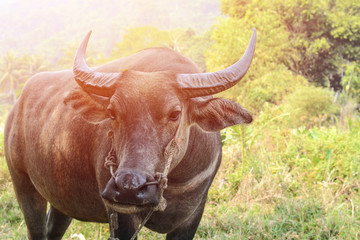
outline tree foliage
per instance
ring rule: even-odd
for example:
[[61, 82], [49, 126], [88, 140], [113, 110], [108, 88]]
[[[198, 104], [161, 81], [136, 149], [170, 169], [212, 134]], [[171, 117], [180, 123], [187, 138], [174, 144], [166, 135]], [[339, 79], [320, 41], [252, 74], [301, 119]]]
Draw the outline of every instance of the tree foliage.
[[[252, 0], [223, 0], [222, 10], [229, 18], [218, 22], [212, 36], [219, 46], [214, 45], [211, 56], [221, 51], [236, 52], [244, 46], [242, 39], [236, 44], [219, 40], [219, 32], [225, 31], [228, 35], [237, 34], [241, 29], [245, 29], [245, 34], [251, 27], [257, 27], [259, 35], [259, 41], [256, 52], [258, 60], [267, 70], [269, 65], [282, 63], [286, 65], [289, 69], [304, 76], [310, 81], [322, 86], [328, 86], [336, 90], [341, 89], [341, 81], [346, 63], [353, 62], [359, 66], [360, 52], [360, 2], [349, 0], [342, 1], [334, 0], [313, 1], [309, 0], [276, 0], [272, 1]], [[232, 62], [234, 58], [219, 62], [219, 66], [227, 65]], [[210, 66], [215, 65], [210, 61]], [[256, 67], [254, 71], [260, 71]]]

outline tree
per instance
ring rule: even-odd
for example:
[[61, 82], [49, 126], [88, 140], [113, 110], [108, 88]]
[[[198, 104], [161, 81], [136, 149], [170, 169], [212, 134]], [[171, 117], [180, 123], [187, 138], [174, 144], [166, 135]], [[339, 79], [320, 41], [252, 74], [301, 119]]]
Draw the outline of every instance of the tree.
[[360, 18], [359, 14], [360, 10], [360, 3], [351, 0], [339, 1], [332, 0], [324, 1], [300, 1], [295, 1], [295, 5], [291, 6], [290, 10], [295, 13], [293, 17], [288, 17], [284, 19], [288, 29], [291, 33], [290, 40], [300, 53], [300, 57], [296, 64], [298, 69], [293, 69], [306, 77], [311, 81], [323, 86], [328, 86], [336, 90], [341, 89], [341, 82], [343, 67], [348, 61], [355, 61], [360, 59]]
[[[281, 26], [281, 34], [287, 35], [287, 40], [291, 47], [297, 54], [287, 54], [290, 52], [282, 52], [286, 57], [285, 61], [281, 61], [291, 70], [306, 77], [310, 81], [322, 86], [327, 86], [336, 90], [341, 89], [341, 81], [344, 63], [360, 61], [360, 1], [346, 0], [342, 1], [336, 0], [313, 1], [311, 0], [276, 0], [272, 1], [250, 0], [223, 0], [222, 11], [231, 18], [236, 19], [242, 22], [251, 23], [257, 27], [261, 27], [257, 23], [262, 22], [263, 26], [271, 31], [277, 30]], [[259, 38], [273, 38], [274, 35], [265, 35], [259, 31]], [[280, 60], [278, 54], [273, 52], [275, 59]], [[279, 39], [274, 43], [279, 46], [283, 42], [277, 42]]]

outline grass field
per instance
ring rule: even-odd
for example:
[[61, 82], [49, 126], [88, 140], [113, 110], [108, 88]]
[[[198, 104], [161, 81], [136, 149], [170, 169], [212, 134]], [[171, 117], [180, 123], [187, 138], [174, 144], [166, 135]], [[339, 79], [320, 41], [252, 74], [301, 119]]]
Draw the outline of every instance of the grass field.
[[[331, 125], [308, 128], [301, 127], [291, 128], [285, 124], [287, 116], [279, 117], [259, 116], [252, 125], [245, 127], [232, 127], [223, 132], [223, 162], [210, 190], [206, 209], [195, 239], [360, 239], [360, 120], [351, 121], [345, 131], [336, 125]], [[0, 239], [26, 239], [26, 228], [12, 188], [11, 181], [4, 158], [3, 143], [0, 142]], [[63, 239], [108, 239], [108, 226], [104, 224], [86, 223], [74, 220]], [[155, 234], [144, 228], [137, 239], [165, 239], [165, 235]]]

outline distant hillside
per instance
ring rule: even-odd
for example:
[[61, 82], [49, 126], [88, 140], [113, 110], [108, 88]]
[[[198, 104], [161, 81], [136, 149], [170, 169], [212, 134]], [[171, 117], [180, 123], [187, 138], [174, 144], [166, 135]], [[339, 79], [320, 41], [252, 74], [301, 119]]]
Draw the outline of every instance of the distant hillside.
[[0, 58], [7, 51], [12, 51], [22, 53], [46, 55], [50, 58], [54, 58], [65, 45], [81, 39], [88, 30], [93, 29], [93, 36], [90, 43], [100, 52], [107, 54], [116, 42], [120, 42], [122, 33], [125, 29], [136, 26], [151, 25], [163, 29], [178, 28], [192, 28], [199, 32], [205, 31], [213, 24], [214, 18], [220, 14], [220, 4], [218, 0], [158, 0], [154, 1], [142, 0], [107, 0], [103, 1], [95, 0], [14, 0], [1, 0], [0, 5]]

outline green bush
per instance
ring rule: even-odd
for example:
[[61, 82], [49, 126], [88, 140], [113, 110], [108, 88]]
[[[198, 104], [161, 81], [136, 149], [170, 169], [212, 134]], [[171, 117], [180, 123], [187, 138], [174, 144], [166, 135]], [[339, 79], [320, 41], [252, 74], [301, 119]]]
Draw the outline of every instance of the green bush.
[[297, 89], [290, 95], [285, 99], [284, 104], [284, 110], [290, 113], [290, 126], [295, 127], [305, 126], [306, 127], [312, 127], [316, 125], [320, 125], [328, 120], [329, 120], [330, 116], [336, 112], [338, 108], [333, 102], [332, 92], [327, 89], [311, 86], [302, 86]]

